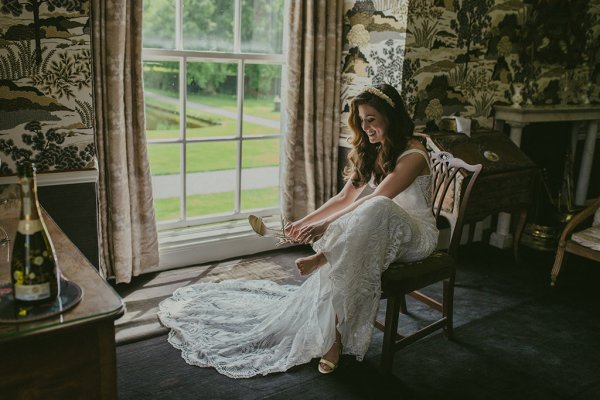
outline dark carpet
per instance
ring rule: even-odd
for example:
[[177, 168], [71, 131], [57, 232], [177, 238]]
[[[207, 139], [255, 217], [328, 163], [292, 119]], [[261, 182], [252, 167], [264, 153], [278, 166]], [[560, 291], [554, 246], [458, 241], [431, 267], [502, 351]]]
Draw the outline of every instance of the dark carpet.
[[[283, 373], [248, 379], [231, 379], [218, 374], [212, 369], [187, 365], [178, 351], [169, 345], [165, 335], [119, 346], [117, 350], [119, 399], [362, 399], [381, 398], [404, 399], [600, 399], [600, 294], [596, 287], [600, 277], [600, 265], [574, 256], [569, 256], [556, 288], [549, 287], [549, 274], [553, 259], [551, 254], [523, 249], [523, 264], [517, 265], [509, 253], [476, 242], [462, 247], [455, 296], [455, 340], [447, 341], [441, 333], [432, 335], [396, 353], [393, 376], [385, 376], [378, 367], [382, 336], [377, 330], [365, 359], [362, 363], [350, 357], [343, 357], [340, 368], [330, 375], [318, 374], [316, 360]], [[434, 316], [409, 298], [408, 307], [411, 314], [401, 318], [402, 330], [409, 330], [425, 323]], [[293, 269], [293, 259], [307, 249], [285, 249], [253, 257], [276, 257], [282, 263]], [[436, 296], [442, 288], [430, 287], [426, 292]]]

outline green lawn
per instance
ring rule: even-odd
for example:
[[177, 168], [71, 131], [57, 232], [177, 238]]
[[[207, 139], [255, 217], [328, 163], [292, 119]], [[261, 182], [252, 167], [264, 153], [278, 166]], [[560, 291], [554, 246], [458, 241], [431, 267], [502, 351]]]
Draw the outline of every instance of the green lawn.
[[[230, 141], [204, 143], [188, 143], [186, 149], [187, 173], [236, 169], [238, 143]], [[179, 139], [179, 106], [151, 97], [146, 97], [147, 112], [146, 121], [148, 139]], [[186, 133], [188, 138], [234, 136], [237, 129], [236, 119], [188, 108]], [[280, 138], [242, 141], [242, 168], [262, 167], [279, 165]], [[180, 143], [149, 143], [147, 147], [152, 175], [180, 174]], [[187, 196], [187, 216], [191, 217], [230, 212], [234, 206], [234, 192]], [[242, 209], [277, 207], [278, 203], [278, 187], [273, 188], [245, 190], [242, 193]], [[251, 115], [278, 121], [281, 113], [273, 111], [272, 99], [245, 99], [244, 115]], [[179, 197], [155, 199], [155, 207], [158, 221], [175, 220], [179, 218]], [[235, 111], [236, 107], [235, 96], [218, 95], [214, 96], [193, 96], [187, 96], [190, 101]], [[278, 134], [280, 130], [253, 123], [243, 122], [243, 136], [261, 134]], [[177, 98], [175, 93], [163, 91], [152, 92]]]
[[[147, 130], [146, 134], [148, 139], [175, 139], [179, 137], [179, 111], [177, 105], [164, 102], [159, 99], [151, 98], [146, 98], [147, 112]], [[191, 109], [187, 109], [188, 118], [186, 131], [189, 138], [203, 137], [230, 136], [236, 135], [237, 127], [237, 121], [234, 119], [197, 110]], [[248, 122], [244, 122], [242, 128], [243, 135], [269, 134], [279, 134], [279, 129]]]
[[[234, 192], [210, 193], [209, 194], [193, 195], [187, 197], [187, 217], [193, 217], [202, 216], [219, 213], [231, 212], [234, 207]], [[277, 206], [279, 198], [279, 189], [275, 187], [260, 189], [251, 189], [242, 191], [241, 208], [243, 209], [268, 208]], [[154, 201], [157, 220], [160, 221], [177, 220], [179, 217], [179, 197], [156, 199]]]
[[[187, 163], [187, 173], [236, 169], [237, 146], [236, 142], [213, 142], [211, 143], [192, 143], [187, 145], [186, 157]], [[279, 165], [279, 139], [267, 139], [247, 141], [243, 142], [242, 168], [262, 167]], [[148, 151], [152, 176], [180, 173], [180, 144], [148, 144]]]
[[[244, 100], [244, 114], [265, 118], [277, 121], [280, 119], [280, 111], [274, 111], [274, 104], [272, 98], [252, 98], [246, 97]], [[188, 93], [188, 101], [199, 103], [221, 108], [235, 112], [237, 109], [237, 101], [235, 95], [216, 94], [214, 95], [200, 95]], [[146, 92], [155, 93], [178, 99], [180, 94], [173, 92], [164, 90], [152, 89], [153, 90], [145, 89]]]
[[[230, 169], [234, 169], [236, 164], [237, 148], [235, 142], [214, 142], [210, 143], [192, 143], [187, 145], [187, 173]], [[154, 98], [148, 98], [146, 103], [149, 107], [148, 120], [160, 129], [148, 130], [147, 135], [148, 139], [175, 139], [179, 137], [177, 106]], [[200, 137], [233, 136], [236, 130], [236, 120], [196, 110], [188, 110], [189, 115], [194, 118], [194, 125], [202, 127], [186, 129], [189, 138]], [[244, 141], [243, 145], [242, 168], [270, 166], [276, 166], [279, 162], [279, 139]], [[148, 144], [148, 150], [152, 175], [179, 174], [180, 154], [180, 144]], [[277, 134], [279, 130], [252, 123], [245, 122], [243, 128], [244, 135], [261, 134]]]

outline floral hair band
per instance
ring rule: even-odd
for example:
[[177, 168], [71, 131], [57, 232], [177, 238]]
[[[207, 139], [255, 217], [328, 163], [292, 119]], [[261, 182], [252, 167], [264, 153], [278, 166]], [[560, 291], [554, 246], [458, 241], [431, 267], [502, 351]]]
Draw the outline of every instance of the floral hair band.
[[393, 108], [395, 107], [395, 103], [394, 102], [390, 97], [380, 90], [374, 87], [365, 87], [363, 91], [368, 92], [378, 97], [383, 100], [387, 103]]

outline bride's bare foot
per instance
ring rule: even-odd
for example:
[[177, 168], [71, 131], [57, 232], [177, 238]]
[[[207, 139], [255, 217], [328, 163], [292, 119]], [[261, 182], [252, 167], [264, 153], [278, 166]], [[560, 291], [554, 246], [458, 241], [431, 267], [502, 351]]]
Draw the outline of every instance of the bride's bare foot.
[[297, 259], [295, 262], [298, 269], [303, 277], [304, 276], [309, 274], [319, 267], [327, 263], [327, 259], [323, 253], [320, 252], [313, 255], [306, 257]]

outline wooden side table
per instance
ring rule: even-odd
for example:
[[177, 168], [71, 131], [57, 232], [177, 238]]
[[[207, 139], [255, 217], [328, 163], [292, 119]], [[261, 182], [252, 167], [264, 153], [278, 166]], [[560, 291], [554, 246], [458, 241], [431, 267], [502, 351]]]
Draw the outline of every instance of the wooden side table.
[[[60, 268], [63, 276], [79, 285], [83, 290], [83, 298], [75, 307], [54, 317], [23, 323], [0, 323], [0, 352], [2, 359], [0, 366], [0, 397], [14, 399], [60, 398], [69, 399], [117, 399], [116, 372], [116, 357], [114, 323], [125, 311], [124, 302], [47, 214], [43, 211], [44, 219], [55, 247]], [[0, 207], [0, 221], [13, 243], [20, 207], [19, 200], [12, 200]], [[0, 260], [0, 282], [10, 282], [10, 267], [5, 255]]]

